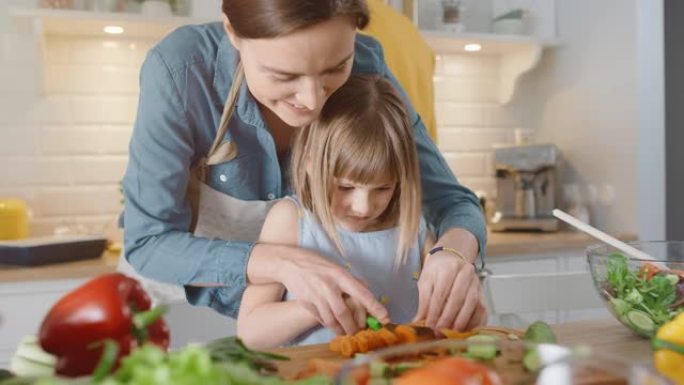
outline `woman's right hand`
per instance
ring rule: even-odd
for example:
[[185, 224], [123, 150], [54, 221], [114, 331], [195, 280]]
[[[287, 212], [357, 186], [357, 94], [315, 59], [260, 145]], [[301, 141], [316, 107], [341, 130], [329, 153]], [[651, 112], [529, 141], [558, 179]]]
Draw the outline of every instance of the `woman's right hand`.
[[364, 283], [355, 277], [344, 268], [313, 253], [303, 250], [302, 254], [294, 258], [285, 258], [280, 280], [284, 285], [320, 322], [324, 326], [334, 331], [337, 335], [346, 334], [355, 334], [361, 327], [358, 320], [360, 311], [359, 306], [350, 306], [347, 301], [353, 298], [354, 302], [362, 307], [364, 314], [371, 314], [384, 323], [389, 322], [388, 311], [374, 296]]
[[332, 330], [337, 334], [353, 334], [360, 329], [358, 318], [359, 310], [348, 305], [345, 296], [352, 298], [365, 309], [365, 313], [373, 316], [383, 323], [389, 322], [387, 309], [377, 300], [365, 284], [342, 267], [308, 250], [290, 246], [257, 244], [251, 256], [248, 266], [248, 274], [251, 280], [258, 277], [260, 281], [267, 278], [282, 283], [322, 325]]

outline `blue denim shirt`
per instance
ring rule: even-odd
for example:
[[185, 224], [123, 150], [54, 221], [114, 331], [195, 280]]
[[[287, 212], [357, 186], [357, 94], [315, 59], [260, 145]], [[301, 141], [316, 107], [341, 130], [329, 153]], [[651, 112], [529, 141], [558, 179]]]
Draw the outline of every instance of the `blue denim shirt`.
[[[126, 259], [139, 273], [150, 278], [177, 285], [197, 283], [218, 283], [225, 286], [206, 288], [185, 286], [188, 301], [194, 304], [209, 306], [222, 313], [236, 317], [246, 284], [246, 266], [254, 243], [194, 237], [189, 231], [192, 212], [186, 195], [190, 166], [208, 152], [216, 133], [223, 107], [230, 89], [237, 56], [220, 23], [183, 27], [173, 32], [149, 52], [141, 70], [138, 112], [130, 145], [130, 157], [123, 183], [125, 199], [124, 219]], [[283, 197], [289, 193], [289, 181], [278, 160], [274, 141], [259, 111], [257, 104], [243, 83], [225, 140], [235, 141], [239, 153], [235, 159], [210, 168], [207, 182], [212, 188], [242, 200], [268, 200]], [[451, 227], [465, 228], [476, 236], [483, 252], [486, 239], [486, 228], [476, 195], [459, 184], [428, 135], [418, 115], [410, 106], [410, 113], [414, 124], [421, 171], [425, 217], [436, 228], [437, 237]], [[381, 45], [371, 37], [357, 34], [352, 73], [375, 73], [384, 75], [401, 89], [384, 62]]]

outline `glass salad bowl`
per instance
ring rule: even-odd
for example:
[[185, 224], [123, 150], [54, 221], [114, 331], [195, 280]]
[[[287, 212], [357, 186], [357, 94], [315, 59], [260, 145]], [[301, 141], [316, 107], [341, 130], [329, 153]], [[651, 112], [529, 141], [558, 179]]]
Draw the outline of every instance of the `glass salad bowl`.
[[642, 260], [629, 257], [611, 246], [599, 245], [587, 247], [587, 254], [590, 271], [596, 288], [600, 296], [613, 315], [626, 327], [643, 337], [652, 337], [660, 326], [684, 311], [684, 242], [663, 241], [629, 243], [634, 247], [653, 257], [656, 260]]
[[504, 338], [495, 338], [488, 341], [454, 340], [449, 339], [410, 344], [383, 349], [370, 354], [359, 356], [342, 367], [335, 380], [335, 385], [415, 385], [419, 384], [442, 385], [522, 385], [633, 384], [666, 385], [670, 383], [652, 369], [594, 353], [587, 347], [569, 348], [553, 344], [537, 344]]

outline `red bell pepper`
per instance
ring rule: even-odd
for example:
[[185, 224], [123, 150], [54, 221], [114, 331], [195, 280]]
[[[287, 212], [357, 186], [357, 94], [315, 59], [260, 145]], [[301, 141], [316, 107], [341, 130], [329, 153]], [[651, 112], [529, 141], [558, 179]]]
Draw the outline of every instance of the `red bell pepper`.
[[105, 341], [109, 340], [117, 343], [118, 351], [115, 363], [111, 369], [117, 368], [120, 360], [138, 346], [148, 341], [164, 349], [168, 349], [170, 337], [168, 328], [161, 316], [163, 311], [158, 308], [151, 310], [151, 301], [138, 281], [119, 273], [113, 273], [97, 277], [64, 296], [52, 307], [44, 319], [39, 332], [39, 341], [42, 348], [57, 357], [56, 374], [73, 377], [92, 374], [102, 355]]

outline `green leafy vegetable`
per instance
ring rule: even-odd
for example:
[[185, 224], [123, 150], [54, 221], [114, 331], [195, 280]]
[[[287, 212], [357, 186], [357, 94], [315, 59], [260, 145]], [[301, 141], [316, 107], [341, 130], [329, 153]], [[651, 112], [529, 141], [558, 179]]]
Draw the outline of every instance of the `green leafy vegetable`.
[[[677, 284], [683, 278], [665, 271], [659, 271], [654, 275], [650, 276], [637, 269], [630, 270], [626, 256], [619, 253], [610, 254], [607, 264], [607, 271], [604, 284], [604, 293], [610, 301], [616, 314], [624, 321], [627, 314], [639, 314], [640, 324], [646, 324], [646, 317], [654, 324], [654, 328], [638, 328], [637, 332], [649, 336], [661, 325], [667, 322], [682, 310], [672, 306], [678, 301]], [[633, 322], [627, 322], [633, 327]], [[639, 313], [631, 313], [635, 311]]]

